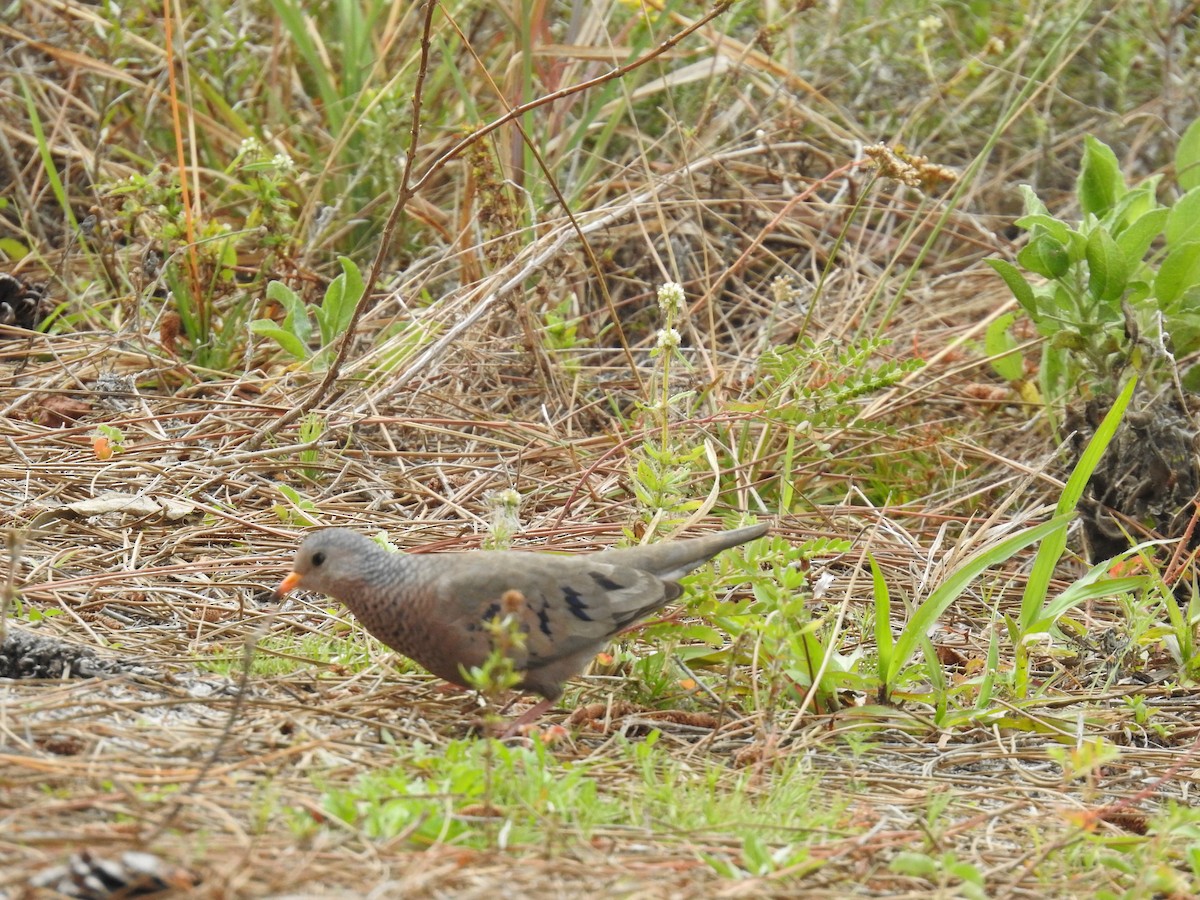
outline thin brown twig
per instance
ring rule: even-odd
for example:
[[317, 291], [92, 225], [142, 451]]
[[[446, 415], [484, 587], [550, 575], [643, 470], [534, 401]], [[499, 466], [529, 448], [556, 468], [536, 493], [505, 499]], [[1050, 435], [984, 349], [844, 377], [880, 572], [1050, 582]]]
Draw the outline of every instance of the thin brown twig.
[[6, 529], [6, 548], [9, 558], [9, 566], [5, 574], [3, 592], [0, 596], [0, 649], [4, 645], [7, 639], [7, 623], [9, 611], [16, 599], [16, 577], [21, 558], [21, 553], [24, 541], [21, 532], [15, 528]]
[[169, 96], [169, 101], [179, 176], [181, 202], [184, 218], [187, 250], [186, 255], [191, 290], [199, 313], [199, 325], [202, 338], [207, 340], [207, 332], [211, 319], [211, 310], [200, 280], [195, 231], [195, 212], [188, 183], [188, 168], [186, 160], [178, 93], [173, 34], [175, 7], [171, 0], [163, 0], [164, 39]]

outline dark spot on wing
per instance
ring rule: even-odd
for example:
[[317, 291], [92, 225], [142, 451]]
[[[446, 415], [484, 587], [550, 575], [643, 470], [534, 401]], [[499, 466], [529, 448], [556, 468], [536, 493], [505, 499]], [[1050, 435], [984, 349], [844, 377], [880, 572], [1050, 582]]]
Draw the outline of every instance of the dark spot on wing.
[[583, 621], [590, 622], [594, 620], [587, 614], [587, 605], [579, 593], [579, 592], [565, 585], [562, 589], [569, 611], [577, 618]]
[[603, 590], [612, 592], [622, 590], [625, 586], [613, 580], [598, 572], [590, 572], [589, 574], [593, 581]]
[[538, 614], [539, 626], [542, 633], [548, 637], [552, 637], [548, 612], [548, 603], [544, 602]]
[[485, 622], [489, 621], [500, 616], [501, 610], [500, 604], [496, 603], [493, 603], [484, 610], [481, 616], [481, 620]]

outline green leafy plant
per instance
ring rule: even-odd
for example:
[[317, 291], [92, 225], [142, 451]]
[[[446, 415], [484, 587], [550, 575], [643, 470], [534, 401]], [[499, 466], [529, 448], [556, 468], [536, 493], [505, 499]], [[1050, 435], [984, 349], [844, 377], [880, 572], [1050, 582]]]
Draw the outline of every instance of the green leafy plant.
[[[881, 704], [910, 698], [933, 704], [939, 728], [994, 718], [1003, 708], [994, 704], [1001, 641], [1007, 636], [1015, 654], [1015, 664], [1000, 684], [1009, 699], [1025, 699], [1030, 689], [1030, 648], [1042, 639], [1052, 637], [1052, 630], [1069, 611], [1089, 599], [1133, 593], [1151, 585], [1149, 576], [1108, 577], [1109, 561], [1097, 565], [1056, 594], [1051, 594], [1051, 578], [1066, 548], [1067, 532], [1075, 507], [1137, 384], [1131, 380], [1084, 452], [1065, 489], [1052, 519], [1001, 536], [957, 563], [924, 598], [912, 604], [905, 622], [894, 632], [895, 602], [882, 570], [871, 556], [875, 655], [838, 653], [840, 617], [811, 615], [804, 566], [795, 567], [793, 553], [809, 559], [848, 551], [849, 542], [815, 542], [803, 549], [771, 547], [770, 538], [747, 546], [745, 554], [746, 576], [753, 586], [755, 600], [720, 614], [703, 603], [692, 609], [742, 645], [741, 636], [751, 637], [758, 671], [758, 708], [777, 704], [788, 686], [810, 693], [815, 709], [836, 709], [838, 691], [849, 689], [876, 695]], [[988, 570], [1000, 566], [1033, 544], [1039, 548], [1025, 588], [1019, 615], [991, 637], [986, 663], [977, 675], [952, 689], [928, 635], [953, 603]], [[953, 706], [953, 692], [975, 699], [967, 705]], [[917, 694], [909, 691], [912, 684], [921, 684]], [[1142, 548], [1132, 548], [1122, 557], [1137, 553]], [[771, 571], [762, 569], [769, 559]]]
[[952, 895], [973, 900], [984, 900], [988, 895], [984, 873], [975, 865], [959, 859], [953, 852], [949, 851], [934, 855], [915, 851], [903, 851], [894, 858], [889, 867], [896, 874], [922, 878], [944, 889], [952, 889]]
[[785, 870], [790, 876], [795, 877], [821, 868], [822, 862], [812, 858], [812, 850], [804, 845], [794, 844], [772, 845], [759, 834], [752, 833], [744, 836], [742, 840], [740, 861], [736, 862], [714, 853], [700, 853], [701, 858], [716, 872], [724, 878], [741, 879], [769, 876], [774, 873]]
[[511, 547], [512, 537], [520, 531], [521, 525], [519, 513], [522, 500], [520, 493], [511, 487], [489, 493], [485, 498], [490, 514], [489, 519], [490, 529], [482, 544], [483, 549], [505, 550]]
[[[1167, 615], [1167, 623], [1150, 629], [1147, 637], [1151, 639], [1172, 638], [1162, 641], [1183, 674], [1192, 679], [1200, 678], [1200, 649], [1198, 645], [1195, 624], [1200, 622], [1200, 592], [1194, 588], [1187, 595], [1186, 603], [1182, 605], [1174, 600], [1171, 587], [1159, 578], [1158, 587], [1163, 597], [1172, 597], [1172, 601], [1164, 604]], [[1143, 564], [1152, 572], [1157, 572], [1148, 559], [1143, 558]]]
[[[255, 652], [251, 665], [251, 674], [260, 677], [275, 677], [287, 675], [300, 670], [311, 669], [315, 666], [360, 672], [371, 666], [378, 654], [385, 651], [374, 639], [365, 639], [360, 635], [346, 635], [343, 628], [343, 634], [325, 633], [297, 635], [289, 633], [265, 635], [255, 644]], [[207, 646], [204, 655], [197, 656], [195, 663], [199, 669], [216, 673], [229, 677], [236, 677], [244, 664], [242, 647], [217, 644]]]
[[[326, 418], [316, 413], [309, 413], [301, 420], [298, 430], [299, 440], [304, 443], [316, 442], [326, 430]], [[320, 457], [320, 448], [314, 447], [299, 451], [299, 459], [304, 468], [304, 474], [309, 478], [315, 480], [319, 475], [319, 470], [314, 468]]]
[[[101, 186], [101, 195], [108, 209], [113, 209], [117, 226], [89, 231], [88, 243], [98, 253], [115, 254], [114, 235], [122, 232], [137, 236], [145, 242], [140, 270], [123, 274], [123, 279], [146, 289], [160, 281], [165, 284], [178, 322], [169, 328], [159, 319], [160, 333], [172, 332], [164, 341], [174, 354], [178, 337], [184, 339], [188, 358], [200, 369], [222, 374], [238, 368], [246, 340], [245, 327], [250, 315], [250, 294], [236, 282], [241, 241], [250, 231], [235, 231], [227, 221], [199, 209], [189, 218], [177, 171], [144, 161], [147, 170]], [[230, 184], [240, 188], [235, 163], [228, 169]], [[259, 218], [255, 210], [247, 211], [249, 218]], [[157, 309], [150, 317], [160, 318]]]
[[[865, 338], [843, 345], [803, 338], [794, 344], [768, 348], [758, 360], [759, 378], [756, 396], [744, 402], [728, 404], [731, 411], [767, 424], [763, 427], [743, 425], [732, 438], [738, 459], [772, 459], [775, 471], [770, 477], [777, 489], [769, 493], [783, 513], [798, 511], [814, 501], [803, 496], [803, 488], [810, 475], [828, 468], [834, 436], [856, 430], [882, 435], [892, 428], [887, 422], [863, 417], [864, 398], [895, 385], [925, 364], [919, 359], [890, 359], [883, 355], [891, 341]], [[895, 491], [893, 478], [884, 490]]]
[[[887, 627], [877, 627], [881, 698], [889, 697], [930, 629], [962, 591], [988, 568], [1005, 561], [1027, 546], [1040, 544], [1023, 596], [1018, 620], [1007, 620], [1009, 636], [1016, 652], [1012, 689], [1018, 699], [1028, 694], [1031, 642], [1048, 633], [1061, 616], [1085, 600], [1135, 591], [1148, 585], [1146, 576], [1106, 577], [1110, 562], [1100, 563], [1051, 599], [1047, 599], [1054, 570], [1066, 548], [1067, 532], [1076, 506], [1095, 467], [1116, 430], [1137, 383], [1132, 379], [1094, 436], [1071, 475], [1057, 505], [1055, 516], [1043, 523], [1022, 530], [972, 555], [952, 571], [915, 610], [894, 641]], [[887, 623], [890, 613], [889, 594], [877, 567], [873, 565], [877, 623]], [[926, 648], [926, 664], [934, 665]]]
[[251, 201], [245, 220], [245, 229], [256, 229], [262, 245], [269, 248], [285, 248], [297, 242], [294, 211], [296, 204], [287, 195], [295, 170], [295, 162], [285, 154], [270, 152], [260, 141], [252, 137], [242, 141], [237, 156], [227, 169], [231, 201], [245, 197]]
[[[507, 746], [495, 741], [466, 740], [433, 747], [419, 743], [406, 752], [406, 759], [390, 769], [363, 774], [350, 787], [325, 789], [322, 803], [327, 812], [361, 829], [369, 838], [386, 839], [403, 835], [418, 846], [450, 841], [473, 846], [535, 843], [550, 824], [561, 820], [588, 830], [598, 822], [623, 819], [625, 805], [603, 795], [587, 766], [561, 768], [539, 741], [529, 748]], [[495, 822], [496, 829], [481, 828], [472, 819], [478, 815]]]
[[[268, 284], [266, 292], [267, 298], [278, 302], [286, 312], [281, 324], [269, 319], [257, 319], [250, 323], [250, 331], [273, 339], [287, 354], [317, 370], [327, 369], [333, 359], [333, 341], [346, 331], [355, 308], [366, 290], [360, 271], [355, 263], [347, 257], [338, 257], [343, 271], [329, 283], [320, 306], [310, 310], [299, 295], [282, 282], [273, 281]], [[320, 339], [319, 347], [314, 350], [310, 345], [314, 332], [313, 319]]]
[[579, 316], [572, 316], [574, 297], [568, 296], [555, 306], [544, 311], [541, 335], [546, 347], [563, 366], [568, 373], [577, 373], [579, 369], [579, 362], [573, 351], [587, 344], [587, 340], [578, 336]]
[[647, 429], [647, 437], [631, 455], [632, 465], [631, 487], [647, 522], [675, 524], [703, 505], [691, 488], [705, 453], [705, 447], [700, 445], [684, 447], [674, 438], [671, 425], [690, 410], [695, 399], [691, 391], [671, 393], [672, 366], [689, 364], [681, 349], [681, 334], [675, 327], [685, 309], [685, 297], [682, 285], [669, 281], [659, 287], [657, 294], [663, 327], [658, 330], [655, 345], [651, 352], [657, 366], [647, 386], [648, 398], [639, 408]]
[[316, 504], [288, 485], [277, 482], [276, 488], [283, 495], [285, 502], [273, 504], [273, 511], [282, 523], [290, 525], [316, 525], [320, 524], [316, 516], [319, 510]]
[[[1128, 187], [1112, 149], [1089, 135], [1075, 189], [1082, 219], [1070, 223], [1054, 217], [1029, 185], [1021, 185], [1026, 214], [1015, 223], [1030, 233], [1030, 240], [1017, 256], [1019, 267], [999, 258], [986, 261], [998, 272], [1045, 341], [1038, 375], [1041, 397], [1053, 415], [1077, 390], [1095, 396], [1116, 394], [1126, 373], [1137, 371], [1150, 391], [1176, 377], [1174, 361], [1200, 350], [1200, 119], [1192, 124], [1177, 147], [1175, 161], [1178, 183], [1184, 193], [1167, 206], [1158, 201], [1159, 175]], [[988, 335], [990, 351], [1001, 354], [996, 369], [1007, 378], [1017, 375], [1010, 354], [1017, 341], [996, 328]], [[1181, 378], [1188, 389], [1200, 388], [1200, 366], [1194, 364]], [[1045, 280], [1031, 282], [1026, 272]]]
[[763, 673], [750, 685], [758, 709], [799, 702], [808, 694], [815, 710], [824, 712], [838, 708], [837, 692], [847, 688], [863, 688], [857, 673], [860, 652], [846, 655], [837, 652], [838, 630], [824, 618], [811, 616], [812, 589], [808, 577], [808, 560], [826, 558], [850, 551], [850, 540], [815, 538], [794, 546], [781, 538], [766, 538], [746, 546], [742, 558], [732, 557], [728, 564], [752, 585], [753, 599], [728, 610], [728, 604], [702, 605], [699, 610], [719, 629], [732, 637], [734, 646], [742, 648], [746, 658], [737, 658], [737, 663], [757, 663]]
[[483, 622], [491, 643], [491, 648], [482, 665], [467, 668], [460, 666], [464, 679], [470, 687], [489, 699], [494, 699], [516, 687], [521, 681], [522, 677], [514, 662], [514, 655], [520, 653], [525, 648], [526, 636], [516, 615], [508, 612]]

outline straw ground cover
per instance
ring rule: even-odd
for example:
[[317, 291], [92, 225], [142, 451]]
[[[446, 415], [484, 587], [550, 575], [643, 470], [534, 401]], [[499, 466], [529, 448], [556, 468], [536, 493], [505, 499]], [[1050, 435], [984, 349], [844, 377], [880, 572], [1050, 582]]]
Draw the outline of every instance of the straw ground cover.
[[[1036, 335], [1015, 325], [1027, 378], [1002, 381], [989, 361], [989, 326], [1016, 306], [986, 257], [1015, 258], [1021, 181], [1056, 210], [1069, 203], [1086, 132], [1113, 144], [1132, 178], [1164, 171], [1197, 104], [1194, 4], [596, 4], [293, 4], [172, 7], [23, 3], [0, 16], [0, 251], [11, 278], [0, 280], [6, 638], [0, 663], [0, 893], [24, 897], [35, 884], [84, 897], [158, 882], [200, 896], [474, 896], [496, 892], [662, 896], [1189, 896], [1200, 878], [1191, 786], [1197, 766], [1191, 623], [1159, 579], [1085, 564], [1066, 529], [1088, 471], [1065, 467], [1035, 391]], [[316, 596], [277, 609], [269, 597], [305, 527], [347, 524], [421, 551], [497, 546], [583, 551], [746, 518], [772, 521], [772, 536], [726, 554], [690, 580], [685, 604], [615, 642], [534, 735], [504, 744], [483, 737], [499, 702], [451, 692], [364, 635], [344, 611]]]

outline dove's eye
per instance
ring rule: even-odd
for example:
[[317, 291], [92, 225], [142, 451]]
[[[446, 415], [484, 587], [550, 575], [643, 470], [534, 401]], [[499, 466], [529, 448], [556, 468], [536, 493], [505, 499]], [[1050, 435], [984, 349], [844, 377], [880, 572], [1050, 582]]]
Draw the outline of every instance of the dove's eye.
[[319, 567], [324, 564], [325, 558], [325, 554], [322, 552], [318, 552], [313, 555], [312, 559], [312, 563], [315, 567]]

